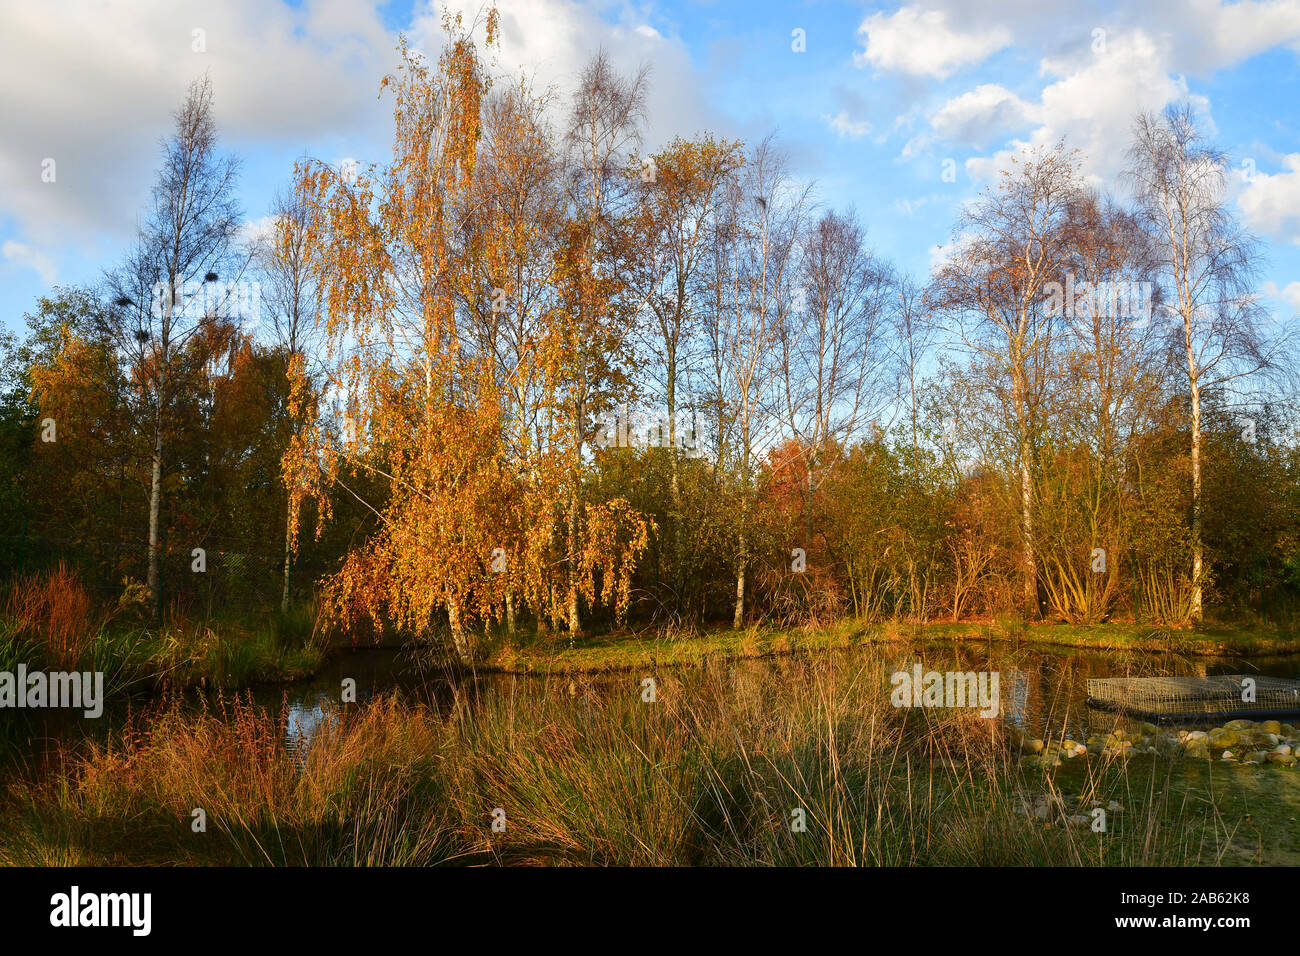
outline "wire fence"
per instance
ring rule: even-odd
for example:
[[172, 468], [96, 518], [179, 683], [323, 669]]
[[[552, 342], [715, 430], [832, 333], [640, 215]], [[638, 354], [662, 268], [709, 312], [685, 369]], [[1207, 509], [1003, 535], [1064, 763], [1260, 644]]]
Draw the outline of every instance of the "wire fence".
[[[213, 614], [261, 610], [279, 607], [284, 587], [284, 554], [268, 553], [265, 541], [247, 541], [212, 534], [182, 543], [164, 540], [160, 547], [160, 571], [163, 608], [178, 606], [192, 613]], [[76, 570], [83, 586], [102, 605], [115, 605], [132, 584], [143, 585], [147, 578], [148, 560], [147, 534], [142, 531], [135, 540], [108, 540], [90, 537], [66, 537], [41, 533], [29, 527], [0, 531], [0, 582], [11, 584], [22, 577], [52, 569], [60, 560]], [[316, 582], [338, 565], [318, 555], [295, 555], [290, 570], [290, 600], [295, 603], [311, 596]]]
[[1092, 678], [1087, 681], [1088, 704], [1099, 709], [1110, 710], [1136, 717], [1165, 722], [1204, 719], [1279, 717], [1300, 714], [1300, 680], [1254, 675], [1233, 674], [1203, 677], [1115, 678]]

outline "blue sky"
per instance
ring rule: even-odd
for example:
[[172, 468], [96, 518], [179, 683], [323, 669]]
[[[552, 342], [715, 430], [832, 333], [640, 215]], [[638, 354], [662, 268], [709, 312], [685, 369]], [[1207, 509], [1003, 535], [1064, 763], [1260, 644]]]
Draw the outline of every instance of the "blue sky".
[[[587, 57], [602, 45], [623, 69], [648, 61], [653, 71], [647, 147], [705, 129], [751, 142], [775, 130], [790, 154], [793, 172], [815, 183], [822, 203], [857, 208], [879, 253], [923, 279], [949, 239], [956, 214], [1019, 148], [1065, 139], [1084, 153], [1085, 172], [1098, 187], [1115, 191], [1133, 113], [1191, 96], [1218, 144], [1234, 157], [1233, 201], [1243, 222], [1262, 239], [1268, 259], [1259, 279], [1264, 302], [1286, 319], [1300, 307], [1300, 1], [1219, 3], [1214, 0], [1051, 4], [1022, 0], [915, 3], [573, 2], [569, 0], [500, 0], [504, 32], [500, 62], [563, 95]], [[379, 79], [392, 63], [398, 30], [424, 50], [436, 43], [440, 3], [349, 0], [230, 0], [221, 4], [168, 0], [42, 4], [0, 0], [0, 319], [10, 329], [51, 285], [92, 281], [124, 251], [151, 183], [161, 136], [189, 81], [207, 69], [216, 87], [218, 119], [227, 145], [245, 160], [241, 197], [250, 228], [265, 216], [272, 192], [288, 180], [295, 156], [383, 161], [388, 149], [390, 106], [377, 97]], [[46, 159], [55, 160], [55, 182], [41, 181]], [[475, 11], [479, 3], [460, 0], [452, 6]]]

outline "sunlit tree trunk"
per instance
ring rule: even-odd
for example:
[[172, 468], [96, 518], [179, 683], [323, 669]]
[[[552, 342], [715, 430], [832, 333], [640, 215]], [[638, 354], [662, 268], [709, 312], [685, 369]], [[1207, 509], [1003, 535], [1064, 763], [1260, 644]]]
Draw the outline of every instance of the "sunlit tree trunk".
[[281, 613], [287, 613], [289, 609], [292, 548], [292, 519], [287, 517], [285, 533], [283, 582], [281, 600]]
[[1191, 532], [1192, 542], [1192, 571], [1191, 616], [1194, 621], [1201, 622], [1203, 614], [1203, 587], [1202, 488], [1201, 451], [1202, 446], [1200, 397], [1201, 393], [1189, 332], [1188, 356], [1189, 364], [1191, 411], [1191, 448], [1192, 506]]
[[151, 604], [155, 613], [161, 615], [160, 531], [160, 517], [163, 441], [161, 427], [161, 423], [156, 424], [151, 462], [151, 477], [148, 536], [148, 559], [147, 582]]

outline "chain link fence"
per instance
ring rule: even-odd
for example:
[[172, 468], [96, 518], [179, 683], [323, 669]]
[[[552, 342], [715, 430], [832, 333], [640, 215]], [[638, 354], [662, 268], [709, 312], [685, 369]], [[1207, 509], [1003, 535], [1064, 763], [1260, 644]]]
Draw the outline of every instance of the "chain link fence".
[[[208, 534], [196, 540], [162, 542], [160, 570], [163, 607], [208, 616], [279, 608], [284, 584], [284, 554], [265, 553], [265, 542], [251, 542]], [[83, 586], [102, 606], [115, 606], [131, 585], [143, 586], [147, 578], [148, 557], [147, 534], [142, 531], [132, 540], [105, 540], [101, 538], [70, 538], [44, 534], [32, 526], [0, 529], [0, 583], [7, 585], [27, 575], [48, 570], [62, 561], [76, 570]], [[293, 604], [311, 598], [317, 581], [335, 568], [337, 563], [309, 553], [293, 558], [290, 579], [290, 599]]]

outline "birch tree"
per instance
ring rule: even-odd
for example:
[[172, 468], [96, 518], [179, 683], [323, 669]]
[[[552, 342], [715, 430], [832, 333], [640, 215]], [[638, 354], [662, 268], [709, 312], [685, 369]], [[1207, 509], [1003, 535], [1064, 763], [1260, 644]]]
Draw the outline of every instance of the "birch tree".
[[1202, 619], [1207, 572], [1202, 532], [1203, 444], [1203, 402], [1207, 390], [1226, 389], [1248, 376], [1271, 369], [1286, 343], [1282, 337], [1268, 342], [1263, 329], [1263, 313], [1252, 293], [1261, 258], [1255, 241], [1237, 222], [1227, 207], [1226, 155], [1207, 141], [1189, 104], [1173, 105], [1161, 115], [1141, 114], [1135, 121], [1127, 174], [1134, 193], [1137, 214], [1151, 237], [1157, 273], [1166, 287], [1167, 315], [1173, 319], [1172, 334], [1186, 374], [1190, 454], [1192, 552], [1190, 614], [1195, 622]]
[[169, 415], [177, 397], [177, 384], [170, 371], [177, 356], [198, 333], [211, 310], [198, 302], [199, 288], [208, 299], [208, 283], [217, 281], [221, 267], [230, 263], [232, 247], [241, 218], [235, 193], [239, 163], [234, 156], [220, 154], [214, 113], [214, 89], [207, 75], [191, 83], [183, 104], [174, 115], [174, 131], [161, 145], [162, 159], [150, 203], [127, 261], [108, 278], [113, 305], [110, 335], [135, 374], [151, 446], [149, 471], [147, 587], [156, 613], [161, 611], [162, 494], [168, 471], [166, 439]]

